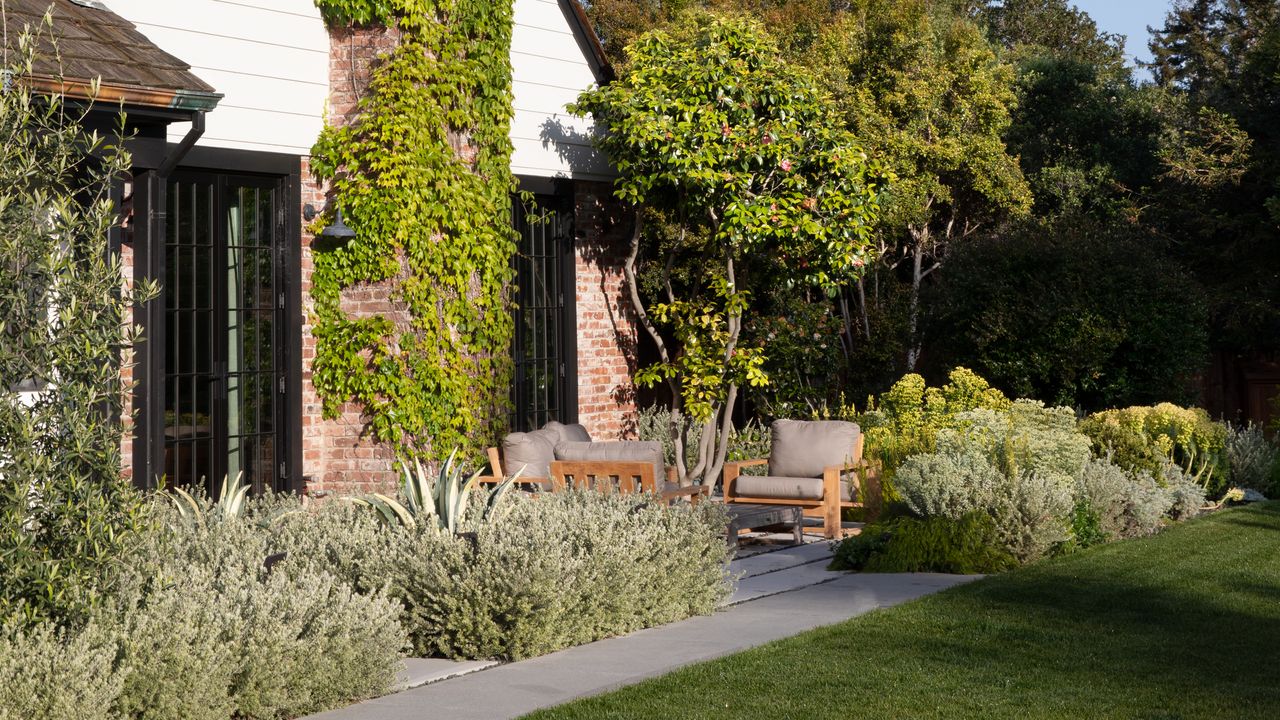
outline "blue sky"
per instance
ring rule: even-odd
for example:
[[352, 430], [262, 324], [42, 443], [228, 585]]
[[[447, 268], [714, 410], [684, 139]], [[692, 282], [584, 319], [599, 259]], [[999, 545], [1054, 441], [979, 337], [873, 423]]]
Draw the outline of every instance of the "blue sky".
[[1131, 65], [1135, 57], [1142, 60], [1150, 60], [1150, 53], [1147, 47], [1148, 37], [1146, 26], [1162, 27], [1165, 15], [1172, 5], [1171, 0], [1073, 0], [1073, 4], [1090, 15], [1102, 31], [1127, 35], [1126, 49]]

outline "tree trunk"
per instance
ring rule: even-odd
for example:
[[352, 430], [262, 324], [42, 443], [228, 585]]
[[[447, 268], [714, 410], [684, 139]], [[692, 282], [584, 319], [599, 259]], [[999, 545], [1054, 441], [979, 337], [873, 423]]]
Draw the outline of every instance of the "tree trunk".
[[928, 240], [928, 230], [912, 228], [910, 232], [915, 241], [913, 249], [912, 268], [912, 281], [909, 306], [909, 346], [906, 365], [907, 372], [914, 372], [921, 353], [921, 344], [918, 335], [919, 313], [919, 299], [924, 270], [923, 265], [925, 246]]
[[[640, 324], [657, 346], [660, 362], [670, 363], [670, 355], [664, 340], [654, 325], [646, 310], [640, 297], [635, 269], [643, 230], [643, 209], [637, 208], [635, 216], [635, 220], [628, 254], [623, 267], [625, 279], [632, 307]], [[686, 485], [690, 476], [685, 463], [685, 427], [682, 397], [678, 381], [670, 377], [667, 381], [672, 396], [668, 430], [674, 446], [674, 462], [680, 484]]]

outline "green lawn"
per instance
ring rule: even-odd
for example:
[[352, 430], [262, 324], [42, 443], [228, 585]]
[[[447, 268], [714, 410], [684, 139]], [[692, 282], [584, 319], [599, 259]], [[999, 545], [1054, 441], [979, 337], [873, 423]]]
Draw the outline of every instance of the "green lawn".
[[1267, 503], [1217, 513], [1170, 529], [1153, 538], [1116, 543], [963, 586], [921, 600], [680, 671], [621, 691], [533, 714], [529, 718], [750, 718], [754, 720], [844, 718], [1280, 718], [1280, 503]]

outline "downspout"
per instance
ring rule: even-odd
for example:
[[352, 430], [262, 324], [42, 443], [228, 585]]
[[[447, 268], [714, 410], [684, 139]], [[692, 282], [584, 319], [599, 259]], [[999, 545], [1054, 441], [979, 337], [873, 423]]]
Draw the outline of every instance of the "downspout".
[[167, 154], [156, 171], [161, 179], [166, 179], [205, 132], [205, 110], [194, 110], [191, 117], [192, 126], [176, 148]]
[[[138, 436], [140, 447], [135, 449], [135, 472], [141, 469], [141, 477], [134, 477], [135, 485], [150, 488], [164, 471], [164, 406], [161, 394], [153, 390], [163, 387], [164, 378], [160, 373], [164, 365], [165, 338], [163, 288], [160, 297], [152, 300], [144, 307], [135, 307], [135, 317], [142, 316], [147, 342], [141, 358], [143, 383], [138, 383], [135, 394], [135, 410], [139, 411]], [[177, 146], [167, 153], [157, 168], [145, 173], [146, 198], [148, 203], [146, 221], [146, 242], [134, 251], [142, 250], [146, 257], [134, 270], [142, 269], [145, 278], [159, 281], [165, 270], [164, 243], [167, 230], [167, 179], [205, 132], [205, 110], [194, 110], [191, 114], [191, 127]]]

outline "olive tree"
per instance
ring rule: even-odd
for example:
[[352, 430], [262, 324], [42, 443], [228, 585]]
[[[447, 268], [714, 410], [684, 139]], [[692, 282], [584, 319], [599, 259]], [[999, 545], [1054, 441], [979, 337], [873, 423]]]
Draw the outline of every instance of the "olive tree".
[[[616, 197], [638, 210], [624, 273], [637, 320], [657, 346], [659, 361], [637, 373], [638, 384], [668, 383], [672, 395], [671, 424], [681, 482], [715, 482], [724, 463], [740, 386], [766, 384], [763, 349], [740, 343], [745, 322], [749, 322], [749, 274], [745, 271], [753, 257], [768, 254], [771, 268], [793, 283], [808, 283], [832, 290], [858, 275], [870, 260], [870, 229], [877, 213], [882, 173], [851, 135], [809, 73], [783, 60], [775, 44], [755, 20], [696, 11], [681, 16], [666, 28], [644, 34], [628, 47], [624, 74], [611, 84], [582, 94], [572, 111], [593, 117], [603, 130], [597, 143], [617, 167]], [[637, 278], [637, 260], [646, 237], [643, 219], [646, 208], [675, 219], [700, 257], [701, 277], [678, 293], [671, 282], [661, 282], [658, 302], [644, 303]], [[693, 467], [685, 464], [686, 415], [702, 429]]]
[[119, 219], [110, 194], [115, 177], [129, 168], [129, 158], [119, 138], [85, 131], [86, 112], [60, 97], [33, 93], [29, 84], [38, 34], [48, 32], [47, 24], [23, 35], [18, 50], [4, 60], [5, 89], [0, 95], [0, 566], [0, 620], [76, 622], [94, 601], [123, 544], [140, 522], [141, 497], [121, 477], [122, 360], [138, 332], [125, 323], [129, 303], [154, 297], [154, 287], [125, 290], [119, 259], [109, 252], [109, 230]]

